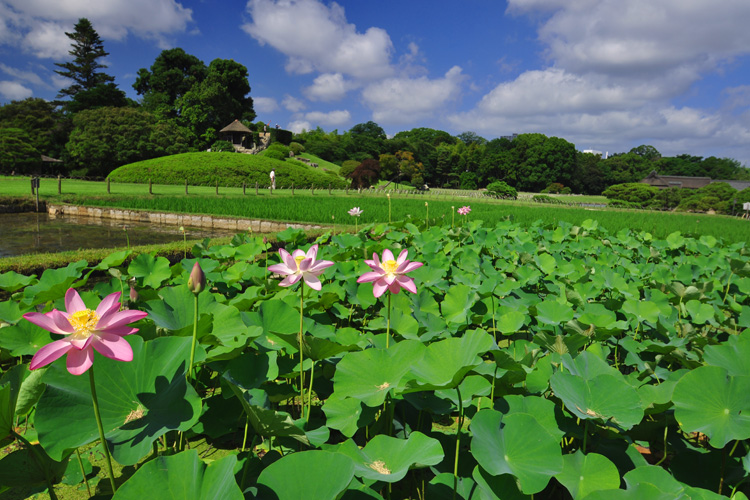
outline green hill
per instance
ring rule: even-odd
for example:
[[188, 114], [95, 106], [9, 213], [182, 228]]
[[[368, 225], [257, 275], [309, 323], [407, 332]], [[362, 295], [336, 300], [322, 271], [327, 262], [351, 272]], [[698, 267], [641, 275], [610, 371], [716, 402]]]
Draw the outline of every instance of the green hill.
[[273, 167], [276, 173], [276, 188], [289, 188], [292, 184], [300, 188], [314, 186], [324, 188], [330, 185], [335, 188], [344, 188], [348, 183], [334, 173], [316, 169], [296, 160], [281, 161], [261, 156], [235, 153], [199, 152], [167, 156], [125, 165], [116, 169], [109, 174], [108, 178], [114, 182], [133, 183], [147, 183], [150, 179], [154, 182], [162, 184], [184, 184], [186, 180], [191, 185], [214, 186], [217, 182], [222, 186], [240, 186], [244, 183], [249, 186], [256, 184], [266, 187], [270, 182], [269, 173]]

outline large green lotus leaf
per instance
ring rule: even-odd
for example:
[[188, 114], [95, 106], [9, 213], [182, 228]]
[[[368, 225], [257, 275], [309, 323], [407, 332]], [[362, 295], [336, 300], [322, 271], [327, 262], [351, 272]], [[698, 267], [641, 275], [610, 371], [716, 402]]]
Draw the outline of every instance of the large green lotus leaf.
[[559, 426], [557, 419], [556, 412], [557, 406], [550, 400], [542, 397], [534, 396], [509, 395], [495, 401], [494, 408], [504, 414], [522, 413], [526, 413], [534, 416], [538, 423], [542, 425], [546, 431], [555, 437], [556, 439], [561, 440], [566, 433]]
[[120, 486], [112, 500], [140, 500], [146, 498], [165, 500], [242, 500], [243, 496], [234, 476], [234, 470], [237, 459], [235, 455], [229, 455], [207, 465], [199, 459], [197, 450], [189, 450], [170, 456], [160, 456], [142, 465], [130, 479]]
[[641, 483], [634, 487], [624, 490], [619, 489], [603, 490], [598, 490], [593, 492], [586, 496], [584, 500], [664, 500], [667, 498], [670, 500], [693, 500], [683, 496], [681, 497], [665, 497], [663, 492], [653, 485], [648, 483]]
[[558, 265], [557, 260], [551, 255], [547, 253], [542, 253], [534, 256], [534, 260], [537, 265], [542, 272], [547, 275], [552, 275]]
[[277, 358], [277, 352], [264, 352], [256, 350], [252, 350], [245, 353], [229, 362], [222, 375], [224, 379], [232, 383], [245, 390], [249, 390], [259, 388], [264, 382], [276, 379], [280, 373], [276, 362]]
[[82, 271], [87, 265], [85, 259], [71, 264], [63, 268], [45, 270], [38, 282], [24, 289], [22, 302], [27, 305], [32, 306], [59, 299], [64, 297], [67, 290], [75, 282], [80, 278]]
[[439, 441], [416, 431], [411, 433], [406, 440], [383, 435], [378, 435], [373, 438], [361, 449], [351, 440], [347, 440], [337, 448], [338, 452], [347, 456], [353, 460], [355, 469], [354, 474], [358, 477], [392, 483], [397, 482], [404, 478], [410, 468], [431, 466], [440, 463], [443, 459], [444, 455], [442, 447]]
[[633, 316], [640, 322], [647, 321], [653, 324], [656, 324], [659, 318], [660, 310], [656, 303], [649, 301], [643, 301], [629, 298], [622, 304], [622, 311]]
[[465, 333], [462, 337], [445, 339], [428, 345], [420, 359], [412, 362], [411, 374], [415, 377], [415, 382], [410, 382], [407, 388], [410, 392], [414, 390], [429, 390], [453, 388], [459, 384], [468, 371], [482, 363], [481, 355], [492, 349], [495, 345], [493, 338], [486, 332], [482, 330], [474, 330]]
[[[517, 483], [516, 478], [508, 474], [504, 474], [497, 476], [492, 475], [479, 466], [475, 466], [472, 476], [479, 489], [479, 498], [476, 500], [529, 500], [531, 497], [520, 492]], [[461, 498], [468, 500], [476, 498], [470, 495], [466, 495]], [[448, 476], [452, 478], [452, 473]]]
[[713, 366], [718, 366], [726, 369], [729, 374], [733, 376], [737, 375], [750, 376], [750, 348], [750, 331], [739, 336], [734, 335], [730, 335], [726, 343], [718, 345], [710, 345], [705, 347], [704, 354], [704, 360], [706, 364]]
[[352, 437], [358, 429], [368, 425], [375, 417], [376, 409], [364, 405], [359, 399], [349, 398], [340, 399], [332, 397], [326, 400], [322, 408], [326, 416], [326, 424], [329, 428], [338, 430], [347, 437]]
[[742, 440], [750, 437], [750, 376], [729, 376], [727, 370], [717, 366], [704, 366], [693, 370], [682, 377], [675, 386], [672, 398], [675, 408], [675, 417], [684, 432], [701, 432], [707, 435], [712, 446], [722, 448], [730, 441], [735, 439]]
[[505, 335], [511, 335], [519, 331], [529, 318], [527, 314], [524, 313], [506, 306], [499, 306], [495, 314], [496, 328]]
[[685, 303], [685, 308], [690, 315], [693, 323], [699, 325], [707, 323], [707, 322], [714, 323], [714, 309], [711, 305], [699, 302], [698, 300], [691, 300]]
[[725, 499], [726, 497], [701, 488], [692, 487], [680, 482], [664, 469], [656, 466], [641, 466], [630, 471], [623, 476], [628, 489], [636, 489], [645, 485], [649, 485], [658, 489], [661, 493], [663, 498], [693, 500], [716, 500]]
[[0, 273], [0, 288], [7, 292], [13, 292], [29, 285], [37, 279], [33, 276], [27, 276], [11, 271]]
[[15, 324], [22, 319], [22, 312], [19, 303], [15, 301], [7, 301], [3, 302], [0, 302], [0, 322], [4, 322], [10, 324]]
[[276, 411], [270, 408], [268, 394], [262, 389], [245, 390], [228, 380], [228, 384], [230, 388], [240, 401], [252, 427], [257, 434], [266, 437], [291, 437], [309, 446], [310, 440], [305, 432], [292, 417], [288, 412]]
[[468, 285], [458, 284], [449, 288], [441, 305], [442, 314], [447, 323], [460, 324], [466, 324], [468, 319], [468, 315], [471, 308], [477, 300], [477, 294]]
[[270, 300], [262, 302], [257, 312], [251, 312], [246, 315], [246, 322], [251, 326], [258, 326], [266, 336], [276, 334], [298, 334], [300, 326], [300, 316], [299, 311], [295, 309], [282, 300], [278, 299], [270, 299]]
[[29, 373], [26, 365], [18, 365], [13, 367], [0, 378], [0, 447], [7, 442], [5, 438], [9, 436], [14, 428], [15, 422], [15, 410], [25, 373]]
[[457, 482], [456, 495], [454, 496], [453, 487], [454, 489], [454, 476], [452, 472], [445, 472], [437, 475], [431, 479], [429, 483], [425, 485], [424, 497], [433, 500], [487, 500], [492, 497], [478, 496], [476, 490], [477, 486], [475, 482], [472, 478], [464, 477], [459, 477]]
[[[391, 311], [391, 331], [393, 335], [397, 334], [406, 339], [418, 339], [418, 335], [420, 326], [416, 319], [412, 315], [410, 311], [407, 312], [394, 307]], [[375, 330], [385, 330], [387, 323], [387, 307], [381, 310], [382, 316], [369, 323], [368, 329]]]
[[[192, 335], [193, 330], [195, 307], [195, 295], [184, 286], [164, 287], [159, 292], [160, 300], [147, 301], [143, 308], [149, 313], [149, 317], [156, 326], [170, 330], [172, 335], [179, 336]], [[216, 299], [209, 293], [200, 293], [198, 297], [199, 320], [198, 333], [199, 338], [209, 332], [211, 327], [211, 316], [207, 314], [207, 309]]]
[[97, 264], [94, 270], [101, 271], [107, 270], [121, 265], [132, 252], [131, 250], [121, 250], [123, 251], [114, 252], [108, 255]]
[[590, 379], [598, 375], [611, 375], [616, 376], [620, 374], [617, 370], [606, 362], [603, 357], [594, 353], [594, 348], [580, 353], [574, 358], [567, 354], [562, 356], [562, 361], [564, 368], [571, 374], [579, 376], [585, 379]]
[[583, 454], [580, 449], [576, 453], [563, 456], [563, 470], [554, 477], [567, 488], [574, 500], [582, 499], [588, 494], [594, 491], [612, 489], [618, 489], [620, 484], [620, 477], [617, 467], [608, 458], [595, 453]]
[[24, 448], [12, 452], [0, 459], [0, 490], [4, 487], [17, 487], [46, 484], [48, 477], [53, 484], [61, 482], [68, 463], [68, 453], [59, 462], [50, 458], [42, 447], [38, 445], [33, 445], [34, 451]]
[[603, 304], [593, 303], [586, 303], [583, 308], [583, 312], [578, 319], [580, 322], [600, 328], [609, 328], [616, 323], [616, 314], [612, 311], [606, 308]]
[[0, 338], [0, 347], [9, 351], [12, 356], [17, 357], [34, 354], [43, 346], [61, 337], [55, 335], [53, 336], [50, 332], [25, 320], [21, 320], [15, 325], [2, 328]]
[[552, 325], [559, 325], [571, 320], [574, 316], [573, 308], [568, 304], [562, 304], [555, 300], [546, 300], [536, 305], [536, 319], [542, 323]]
[[543, 490], [547, 485], [551, 477], [562, 471], [563, 463], [561, 451], [558, 440], [552, 435], [531, 415], [525, 413], [503, 414], [494, 410], [481, 410], [473, 417], [470, 427], [472, 433], [471, 450], [474, 457], [482, 468], [493, 475], [510, 474], [517, 478], [521, 491], [526, 494], [533, 494]]
[[368, 406], [374, 407], [382, 404], [391, 389], [400, 389], [402, 379], [409, 371], [413, 364], [418, 363], [424, 353], [425, 347], [420, 341], [406, 340], [393, 345], [388, 349], [374, 348], [356, 352], [348, 352], [337, 365], [333, 379], [334, 383], [334, 392], [338, 398], [350, 397], [358, 399]]
[[171, 277], [171, 271], [169, 262], [166, 258], [162, 257], [155, 258], [152, 254], [142, 253], [133, 259], [128, 267], [128, 273], [133, 276], [139, 279], [143, 286], [155, 289], [159, 288], [163, 282]]
[[[260, 497], [265, 498], [275, 498], [279, 500], [300, 500], [304, 499], [335, 500], [347, 487], [353, 478], [354, 470], [354, 464], [350, 458], [340, 453], [333, 453], [325, 451], [312, 450], [289, 454], [272, 464], [262, 471], [258, 478]], [[263, 487], [270, 489], [273, 493], [263, 491]]]
[[359, 348], [355, 345], [344, 345], [322, 338], [306, 336], [304, 343], [304, 353], [305, 357], [318, 361], [333, 357], [343, 352], [357, 350]]
[[550, 384], [555, 395], [561, 399], [567, 409], [581, 419], [598, 419], [604, 421], [611, 420], [621, 427], [627, 429], [631, 428], [642, 420], [644, 412], [641, 406], [641, 400], [635, 388], [628, 384], [622, 376], [606, 375], [597, 375], [588, 379], [562, 372], [557, 372], [551, 377]]
[[212, 315], [212, 327], [209, 336], [201, 339], [202, 343], [217, 343], [229, 348], [234, 349], [244, 347], [248, 340], [254, 336], [256, 332], [248, 328], [243, 321], [239, 311], [235, 306], [228, 306], [217, 302], [213, 302], [206, 307], [205, 311]]
[[[162, 337], [145, 343], [139, 336], [131, 335], [126, 338], [132, 346], [134, 358], [132, 362], [122, 362], [95, 355], [94, 368], [100, 410], [106, 437], [115, 459], [123, 465], [133, 465], [151, 451], [152, 442], [170, 430], [189, 430], [201, 414], [201, 401], [192, 387], [186, 383], [185, 376], [190, 355], [191, 339], [180, 337]], [[88, 375], [78, 376], [69, 375], [62, 360], [52, 364], [42, 380], [48, 385], [37, 406], [35, 423], [41, 444], [54, 460], [59, 460], [70, 449], [91, 443], [99, 437], [92, 407]], [[200, 346], [195, 357], [199, 360], [206, 356]]]
[[42, 380], [43, 377], [46, 372], [47, 368], [37, 369], [32, 371], [28, 370], [28, 364], [16, 365], [21, 369], [25, 370], [24, 375], [17, 398], [15, 412], [17, 417], [25, 415], [32, 411], [45, 389], [45, 385]]
[[[489, 396], [491, 392], [491, 383], [484, 376], [478, 375], [469, 375], [464, 378], [457, 387], [460, 392], [462, 406], [466, 407], [470, 405], [474, 397]], [[455, 388], [446, 389], [436, 390], [434, 394], [438, 397], [450, 401], [458, 409], [458, 394]]]

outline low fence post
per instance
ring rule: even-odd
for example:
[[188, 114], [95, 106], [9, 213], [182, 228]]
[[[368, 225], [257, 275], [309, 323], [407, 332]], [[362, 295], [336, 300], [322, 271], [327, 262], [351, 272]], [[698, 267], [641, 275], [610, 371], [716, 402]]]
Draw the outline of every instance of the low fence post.
[[311, 185], [311, 195], [315, 196], [314, 195], [314, 185]]
[[330, 182], [328, 187], [329, 195], [333, 194], [332, 193], [331, 191], [332, 187]]
[[258, 194], [258, 183], [256, 180], [255, 187], [255, 193], [257, 197]]
[[186, 177], [185, 182], [185, 195], [188, 195], [188, 181]]
[[[58, 194], [61, 194], [61, 175], [58, 175]], [[109, 177], [108, 180], [109, 182]]]
[[110, 179], [108, 176], [107, 179], [106, 186], [107, 190], [107, 194], [111, 194]]
[[243, 196], [246, 195], [246, 182], [243, 181], [242, 188], [243, 192]]
[[35, 193], [35, 177], [31, 177], [31, 194], [34, 195]]
[[291, 193], [293, 197], [294, 195], [294, 184], [292, 181], [291, 186]]
[[153, 179], [149, 178], [149, 194], [151, 195], [153, 194], [152, 189], [152, 180]]
[[215, 190], [217, 196], [218, 194], [219, 196], [219, 183], [217, 179], [216, 184]]

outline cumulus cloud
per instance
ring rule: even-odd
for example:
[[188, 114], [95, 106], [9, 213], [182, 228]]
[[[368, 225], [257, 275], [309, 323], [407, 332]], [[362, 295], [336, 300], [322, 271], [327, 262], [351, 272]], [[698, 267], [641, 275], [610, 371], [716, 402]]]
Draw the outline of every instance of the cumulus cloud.
[[[724, 107], [707, 109], [688, 104], [692, 87], [707, 75], [720, 72], [735, 59], [750, 54], [750, 35], [744, 21], [750, 17], [750, 3], [743, 0], [726, 0], [719, 9], [713, 0], [635, 0], [624, 2], [617, 0], [509, 0], [507, 13], [515, 15], [528, 15], [539, 22], [538, 35], [548, 67], [523, 72], [513, 79], [500, 83], [484, 95], [470, 111], [452, 115], [449, 121], [459, 130], [474, 130], [492, 137], [516, 132], [537, 132], [563, 137], [583, 148], [629, 150], [622, 145], [650, 143], [665, 154], [678, 154], [702, 149], [706, 151], [727, 150], [750, 136], [750, 118], [744, 104], [749, 93], [741, 87], [727, 91]], [[737, 155], [741, 161], [750, 160], [750, 149]]]
[[295, 113], [305, 109], [306, 105], [303, 101], [290, 95], [286, 95], [282, 101], [284, 108], [290, 111]]
[[336, 127], [349, 123], [351, 119], [351, 115], [349, 111], [345, 110], [334, 110], [329, 112], [323, 112], [317, 111], [306, 113], [304, 116], [305, 121], [310, 122], [317, 126], [326, 126], [330, 127], [332, 126]]
[[286, 129], [291, 131], [295, 133], [300, 133], [304, 131], [309, 131], [313, 129], [312, 125], [308, 122], [303, 120], [296, 120], [291, 122], [287, 125]]
[[32, 90], [17, 82], [13, 81], [0, 81], [0, 93], [5, 99], [14, 100], [22, 100], [32, 96]]
[[98, 34], [105, 40], [122, 40], [129, 34], [154, 40], [161, 46], [167, 47], [166, 37], [171, 34], [185, 31], [187, 26], [192, 20], [192, 10], [173, 0], [109, 0], [105, 2], [92, 2], [84, 0], [2, 0], [0, 4], [0, 13], [11, 16], [10, 21], [5, 21], [0, 29], [0, 42], [13, 43], [41, 58], [65, 58], [70, 47], [70, 41], [64, 33], [73, 31], [73, 27], [80, 17], [86, 17], [91, 21]]
[[258, 113], [269, 113], [274, 111], [278, 109], [279, 107], [276, 99], [269, 97], [253, 97], [253, 104], [254, 110]]
[[358, 32], [356, 26], [347, 22], [343, 7], [334, 2], [327, 6], [318, 0], [250, 0], [247, 4], [247, 11], [253, 20], [242, 25], [242, 29], [260, 43], [270, 45], [287, 56], [287, 72], [306, 74], [315, 71], [327, 73], [341, 73], [359, 79], [373, 79], [389, 76], [393, 71], [390, 62], [393, 46], [389, 35], [382, 28], [370, 27], [364, 33]]
[[427, 77], [411, 78], [389, 78], [374, 83], [363, 89], [362, 96], [364, 101], [373, 111], [373, 119], [378, 122], [395, 123], [406, 123], [430, 116], [442, 109], [450, 101], [459, 97], [462, 82], [465, 78], [460, 67], [454, 66], [441, 78], [431, 80]]
[[315, 101], [335, 101], [343, 98], [349, 90], [357, 87], [356, 83], [345, 80], [344, 76], [340, 73], [325, 73], [315, 78], [312, 85], [304, 89], [305, 96], [309, 99]]

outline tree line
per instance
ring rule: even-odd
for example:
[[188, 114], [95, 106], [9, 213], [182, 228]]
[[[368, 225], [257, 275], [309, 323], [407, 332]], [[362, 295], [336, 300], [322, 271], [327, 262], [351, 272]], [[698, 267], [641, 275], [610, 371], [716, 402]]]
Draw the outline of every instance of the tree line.
[[[80, 19], [68, 37], [71, 41], [71, 61], [57, 64], [57, 73], [71, 80], [70, 86], [60, 90], [55, 102], [33, 97], [0, 106], [0, 172], [31, 173], [41, 170], [75, 176], [105, 176], [116, 167], [137, 161], [185, 152], [206, 150], [219, 143], [219, 130], [237, 118], [252, 130], [263, 130], [263, 122], [253, 123], [255, 117], [247, 67], [231, 60], [215, 59], [208, 64], [178, 48], [163, 50], [150, 67], [140, 69], [133, 88], [140, 97], [138, 101], [130, 100], [107, 73], [101, 59], [108, 55], [95, 29], [87, 19]], [[663, 175], [707, 176], [716, 179], [750, 179], [749, 171], [730, 158], [703, 158], [686, 154], [665, 158], [652, 146], [644, 145], [607, 158], [577, 151], [575, 145], [561, 138], [532, 133], [488, 140], [471, 131], [455, 135], [429, 128], [414, 128], [389, 138], [379, 124], [369, 121], [342, 132], [317, 129], [279, 136], [288, 146], [290, 136], [298, 152], [304, 151], [342, 166], [341, 173], [363, 188], [382, 180], [424, 186], [470, 189], [483, 188], [495, 182], [504, 182], [520, 191], [562, 191], [598, 195], [611, 185], [639, 181], [654, 170]], [[41, 167], [40, 155], [61, 159], [64, 163]]]

